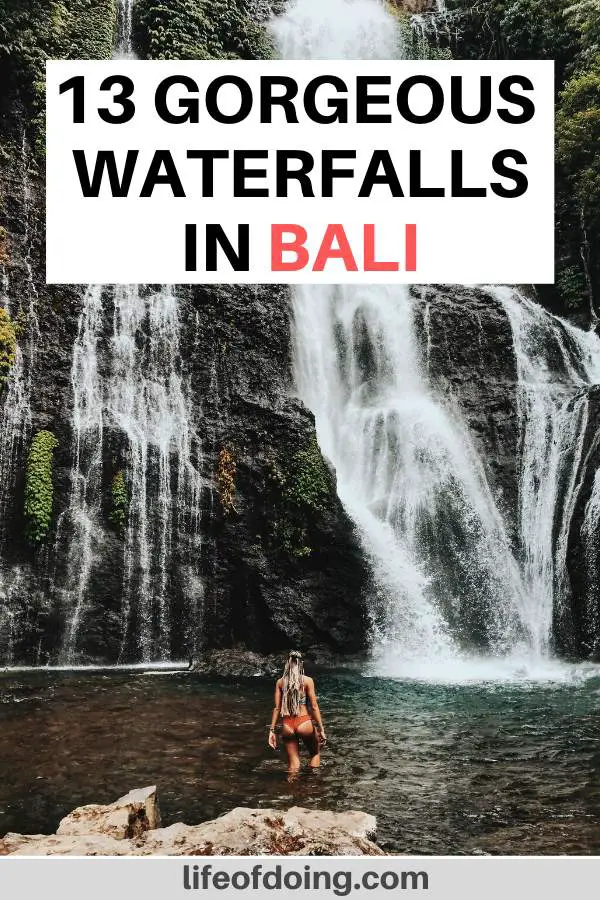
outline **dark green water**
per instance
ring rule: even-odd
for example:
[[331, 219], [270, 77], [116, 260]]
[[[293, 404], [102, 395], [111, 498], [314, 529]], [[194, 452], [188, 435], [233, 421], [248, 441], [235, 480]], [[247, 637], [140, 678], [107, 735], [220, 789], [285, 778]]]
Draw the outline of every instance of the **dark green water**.
[[8, 672], [0, 675], [0, 834], [10, 830], [31, 833], [54, 831], [60, 818], [75, 806], [91, 802], [109, 802], [132, 788], [157, 782], [165, 825], [178, 820], [193, 823], [217, 816], [235, 806], [282, 807], [293, 805], [336, 809], [359, 808], [373, 813], [378, 817], [380, 843], [389, 851], [413, 853], [600, 853], [600, 677], [563, 684], [439, 685], [346, 675], [322, 677], [317, 683], [330, 742], [321, 771], [287, 782], [282, 757], [265, 746], [272, 696], [272, 681], [259, 678], [211, 684], [186, 673]]

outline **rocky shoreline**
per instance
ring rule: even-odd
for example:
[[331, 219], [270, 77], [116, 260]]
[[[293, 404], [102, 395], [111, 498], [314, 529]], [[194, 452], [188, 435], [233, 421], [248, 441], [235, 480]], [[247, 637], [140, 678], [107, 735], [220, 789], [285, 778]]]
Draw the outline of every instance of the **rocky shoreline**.
[[[189, 668], [190, 672], [212, 678], [239, 678], [261, 676], [280, 677], [287, 658], [288, 652], [262, 654], [251, 650], [232, 649], [209, 650], [191, 659]], [[304, 657], [307, 672], [314, 673], [349, 671], [362, 672], [367, 658], [365, 654], [344, 655], [332, 653], [327, 647], [311, 647]]]
[[77, 808], [62, 819], [54, 835], [28, 835], [9, 833], [0, 839], [0, 856], [44, 856], [57, 855], [80, 856], [145, 856], [154, 855], [181, 856], [242, 855], [247, 856], [282, 855], [320, 855], [377, 856], [385, 854], [373, 840], [376, 830], [376, 817], [360, 811], [351, 810], [340, 813], [293, 807], [287, 810], [236, 808], [214, 820], [191, 826], [180, 822], [162, 828], [156, 785], [133, 790], [109, 805], [90, 804]]

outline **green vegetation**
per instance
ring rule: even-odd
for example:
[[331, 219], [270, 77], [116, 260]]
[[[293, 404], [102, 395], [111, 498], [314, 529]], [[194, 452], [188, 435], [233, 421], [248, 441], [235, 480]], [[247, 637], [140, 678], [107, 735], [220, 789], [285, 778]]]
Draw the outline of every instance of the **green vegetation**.
[[25, 104], [32, 125], [31, 134], [39, 149], [43, 149], [44, 129], [44, 91], [45, 63], [47, 59], [103, 59], [111, 56], [113, 46], [116, 13], [115, 0], [29, 0], [25, 3], [20, 0], [2, 0], [0, 16], [0, 82], [2, 86], [2, 109], [18, 109], [19, 102]]
[[427, 35], [413, 25], [413, 17], [409, 5], [405, 6], [401, 3], [397, 3], [386, 0], [385, 4], [387, 11], [397, 20], [398, 26], [399, 43], [397, 55], [399, 58], [420, 59], [425, 60], [446, 59], [451, 58], [451, 52], [449, 48], [428, 40]]
[[[576, 275], [579, 290], [584, 289], [579, 296], [587, 296], [591, 318], [594, 322], [597, 317], [596, 305], [600, 291], [600, 53], [593, 70], [586, 70], [568, 80], [561, 94], [556, 119], [559, 215], [558, 222], [559, 246], [564, 247], [559, 274], [559, 289], [567, 306], [572, 307], [575, 300], [569, 278]], [[579, 252], [579, 266], [574, 263]]]
[[52, 519], [53, 499], [53, 479], [52, 475], [54, 450], [59, 445], [56, 437], [49, 431], [44, 430], [39, 432], [34, 436], [30, 449], [27, 461], [25, 487], [25, 503], [24, 508], [26, 537], [32, 546], [36, 546], [43, 542], [49, 533]]
[[245, 0], [167, 0], [137, 0], [134, 9], [134, 40], [141, 54], [149, 58], [185, 60], [202, 59], [241, 59], [268, 58], [273, 55], [273, 45], [265, 28], [255, 22], [248, 9]]
[[8, 264], [10, 259], [9, 246], [9, 239], [7, 229], [0, 225], [0, 265], [4, 265]]
[[123, 471], [119, 470], [114, 475], [111, 484], [109, 519], [111, 526], [117, 533], [122, 534], [128, 519], [130, 497]]
[[437, 29], [430, 29], [430, 41], [439, 47], [450, 50], [455, 58], [555, 59], [557, 86], [556, 146], [557, 156], [556, 187], [556, 284], [538, 286], [538, 296], [550, 309], [561, 314], [575, 314], [581, 321], [596, 322], [596, 308], [600, 300], [600, 0], [480, 0], [448, 0], [445, 12], [436, 19]]
[[564, 14], [569, 4], [563, 0], [476, 0], [470, 3], [463, 0], [448, 0], [445, 13], [439, 24], [438, 34], [440, 42], [451, 49], [453, 57], [469, 59], [555, 59], [558, 77], [562, 78], [565, 69], [573, 59], [579, 48], [578, 34], [573, 21]]
[[0, 389], [4, 388], [6, 384], [11, 370], [14, 364], [16, 352], [16, 332], [15, 325], [5, 308], [0, 308]]
[[305, 448], [296, 451], [291, 460], [284, 490], [285, 495], [290, 504], [302, 509], [314, 512], [321, 512], [325, 509], [331, 493], [331, 475], [325, 463], [315, 438], [313, 437]]
[[270, 467], [269, 476], [277, 495], [274, 505], [276, 512], [276, 519], [273, 530], [276, 543], [290, 556], [300, 558], [309, 556], [313, 549], [310, 544], [310, 534], [311, 526], [315, 519], [326, 511], [335, 491], [331, 474], [322, 456], [314, 436], [306, 446], [293, 453], [283, 466], [272, 463]]

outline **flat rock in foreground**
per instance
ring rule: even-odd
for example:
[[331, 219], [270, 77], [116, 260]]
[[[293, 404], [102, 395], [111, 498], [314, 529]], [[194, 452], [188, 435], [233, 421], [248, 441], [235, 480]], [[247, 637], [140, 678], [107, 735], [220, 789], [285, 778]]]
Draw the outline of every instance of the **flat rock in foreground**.
[[213, 820], [197, 825], [174, 824], [161, 829], [156, 787], [149, 787], [132, 791], [112, 804], [104, 806], [93, 804], [77, 808], [63, 819], [54, 835], [22, 835], [10, 833], [0, 840], [0, 855], [138, 855], [167, 855], [172, 856], [215, 855], [385, 855], [372, 839], [376, 829], [376, 817], [360, 811], [332, 812], [293, 807], [288, 810], [237, 808]]
[[57, 836], [71, 836], [101, 834], [120, 840], [140, 837], [147, 831], [158, 828], [161, 824], [156, 791], [156, 785], [131, 791], [110, 805], [92, 804], [77, 808], [62, 819], [56, 832]]

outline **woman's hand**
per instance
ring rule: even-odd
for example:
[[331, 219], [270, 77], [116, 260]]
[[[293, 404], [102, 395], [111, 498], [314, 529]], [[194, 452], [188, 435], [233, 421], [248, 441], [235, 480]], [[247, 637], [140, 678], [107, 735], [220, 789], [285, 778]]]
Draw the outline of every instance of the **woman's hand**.
[[323, 746], [326, 743], [327, 739], [325, 731], [326, 730], [322, 727], [321, 727], [319, 736], [320, 742]]
[[277, 739], [276, 734], [274, 730], [269, 730], [268, 744], [271, 749], [276, 750], [277, 746]]

